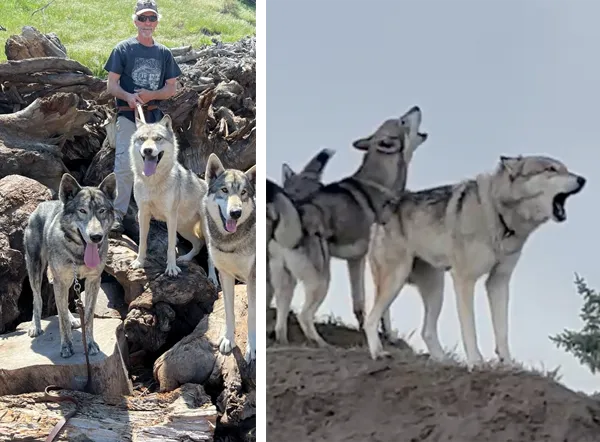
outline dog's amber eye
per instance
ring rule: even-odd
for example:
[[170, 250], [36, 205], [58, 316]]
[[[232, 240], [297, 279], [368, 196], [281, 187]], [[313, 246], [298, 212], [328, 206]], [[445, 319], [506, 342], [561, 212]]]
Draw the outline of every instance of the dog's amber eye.
[[99, 212], [99, 214], [101, 214], [105, 213], [106, 209], [100, 209]]
[[242, 197], [243, 196], [246, 195], [247, 192], [244, 188], [241, 192]]
[[221, 191], [224, 193], [228, 193], [228, 189], [226, 187], [222, 187], [224, 188], [221, 188]]
[[164, 137], [158, 136], [156, 138], [155, 136], [155, 141], [161, 141], [163, 138]]
[[83, 214], [87, 214], [87, 211], [85, 209], [81, 208], [80, 210], [79, 208], [79, 212]]

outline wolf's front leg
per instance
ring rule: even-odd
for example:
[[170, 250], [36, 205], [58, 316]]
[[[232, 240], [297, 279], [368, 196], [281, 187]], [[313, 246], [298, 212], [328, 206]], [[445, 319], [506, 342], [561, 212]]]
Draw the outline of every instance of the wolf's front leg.
[[72, 338], [72, 333], [71, 324], [68, 307], [68, 300], [70, 281], [66, 283], [59, 278], [55, 278], [53, 286], [54, 288], [55, 300], [58, 314], [60, 335], [61, 339], [61, 356], [64, 358], [70, 358], [74, 353]]
[[220, 272], [220, 276], [224, 302], [226, 325], [225, 332], [220, 341], [219, 346], [221, 353], [226, 354], [230, 353], [235, 346], [234, 338], [235, 326], [234, 295], [235, 297], [235, 277], [224, 272]]
[[148, 207], [144, 203], [140, 203], [138, 212], [139, 224], [139, 248], [137, 257], [130, 265], [131, 268], [134, 269], [142, 268], [144, 266], [147, 250], [147, 242], [150, 220], [150, 213]]
[[248, 332], [246, 353], [245, 354], [245, 359], [248, 364], [256, 359], [256, 320], [255, 316], [256, 308], [256, 272], [254, 267], [248, 279], [247, 290], [248, 313], [247, 326]]
[[92, 279], [86, 280], [85, 287], [85, 304], [84, 309], [85, 319], [85, 329], [88, 351], [89, 355], [96, 355], [100, 350], [99, 345], [95, 342], [93, 334], [93, 329], [94, 311], [98, 294], [100, 287], [100, 276], [96, 279]]
[[169, 213], [167, 219], [168, 240], [167, 259], [167, 266], [165, 272], [166, 275], [171, 276], [176, 276], [181, 273], [181, 269], [176, 265], [176, 251], [177, 229], [177, 207], [174, 207]]

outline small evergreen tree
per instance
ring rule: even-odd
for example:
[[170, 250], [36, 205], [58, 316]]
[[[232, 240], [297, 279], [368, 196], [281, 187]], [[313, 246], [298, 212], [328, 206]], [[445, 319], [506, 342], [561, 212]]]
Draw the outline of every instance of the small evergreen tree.
[[583, 297], [584, 303], [581, 311], [580, 316], [584, 323], [583, 328], [579, 331], [574, 331], [565, 329], [562, 333], [549, 337], [557, 346], [572, 354], [579, 360], [581, 364], [589, 368], [592, 373], [600, 372], [600, 294], [594, 290], [589, 288], [583, 278], [576, 274], [575, 279], [578, 293]]

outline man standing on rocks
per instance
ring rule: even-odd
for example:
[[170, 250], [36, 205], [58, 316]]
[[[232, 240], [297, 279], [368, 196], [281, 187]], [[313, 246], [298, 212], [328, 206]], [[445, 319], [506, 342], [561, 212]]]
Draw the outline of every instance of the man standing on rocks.
[[129, 143], [136, 128], [135, 121], [136, 104], [142, 105], [146, 122], [151, 123], [158, 121], [164, 116], [157, 106], [160, 101], [167, 99], [175, 94], [177, 77], [182, 73], [169, 49], [153, 40], [153, 34], [161, 17], [158, 13], [157, 3], [153, 0], [138, 0], [132, 17], [138, 32], [136, 36], [120, 42], [116, 45], [104, 67], [108, 74], [108, 92], [115, 97], [117, 108], [115, 160], [114, 170], [117, 180], [117, 196], [115, 202], [115, 221], [111, 229], [115, 234], [124, 232], [122, 220], [127, 212], [133, 188], [133, 177], [129, 160]]

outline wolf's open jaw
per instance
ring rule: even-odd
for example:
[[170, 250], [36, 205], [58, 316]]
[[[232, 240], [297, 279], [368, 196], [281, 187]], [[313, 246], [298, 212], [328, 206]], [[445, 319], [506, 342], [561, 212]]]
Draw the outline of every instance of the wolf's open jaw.
[[583, 186], [578, 187], [578, 188], [571, 192], [559, 193], [554, 197], [552, 205], [553, 205], [553, 213], [554, 219], [558, 222], [564, 222], [567, 218], [565, 206], [568, 197], [577, 193], [581, 190]]
[[157, 166], [163, 156], [164, 152], [160, 152], [157, 156], [152, 156], [148, 155], [146, 156], [142, 155], [144, 162], [144, 168], [143, 172], [145, 176], [149, 176], [153, 175], [156, 171]]
[[237, 230], [237, 220], [233, 219], [234, 218], [231, 218], [227, 219], [225, 224], [225, 228], [228, 232], [233, 233]]

